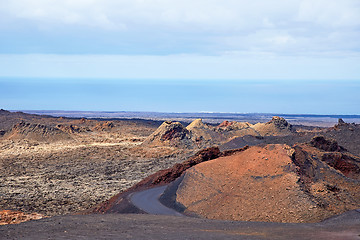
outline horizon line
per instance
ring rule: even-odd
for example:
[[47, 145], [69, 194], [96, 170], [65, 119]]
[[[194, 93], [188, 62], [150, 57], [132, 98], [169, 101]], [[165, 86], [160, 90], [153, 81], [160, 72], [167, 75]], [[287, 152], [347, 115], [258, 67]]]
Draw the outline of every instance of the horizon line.
[[48, 113], [55, 112], [60, 112], [67, 113], [65, 112], [78, 113], [83, 113], [87, 112], [98, 113], [142, 113], [165, 114], [219, 114], [223, 114], [246, 115], [258, 115], [281, 116], [296, 116], [319, 117], [349, 117], [360, 118], [360, 114], [327, 114], [305, 113], [277, 113], [255, 112], [249, 112], [245, 113], [241, 112], [211, 112], [207, 111], [191, 112], [171, 112], [149, 111], [130, 111], [124, 110], [120, 111], [104, 110], [98, 111], [100, 110], [44, 110], [28, 109], [18, 110], [10, 109], [8, 110], [4, 109], [0, 109], [3, 110], [13, 112], [24, 112], [22, 113], [31, 112], [45, 112], [43, 113], [50, 112]]

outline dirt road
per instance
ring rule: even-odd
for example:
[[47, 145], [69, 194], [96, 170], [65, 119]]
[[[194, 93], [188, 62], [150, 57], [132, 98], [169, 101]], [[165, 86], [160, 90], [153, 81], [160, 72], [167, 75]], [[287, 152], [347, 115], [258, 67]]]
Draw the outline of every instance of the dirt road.
[[181, 216], [183, 216], [182, 214], [178, 212], [173, 209], [167, 207], [160, 203], [159, 200], [160, 195], [163, 193], [167, 186], [168, 185], [165, 186], [157, 187], [142, 191], [134, 193], [129, 196], [130, 201], [138, 208], [150, 214], [159, 215]]
[[61, 216], [26, 222], [16, 225], [8, 225], [0, 226], [0, 239], [102, 239], [169, 239], [173, 240], [188, 239], [258, 239], [298, 239], [305, 240], [309, 239], [330, 240], [340, 239], [347, 240], [360, 239], [360, 212], [353, 211], [341, 216], [323, 223], [307, 224], [291, 224], [252, 222], [223, 221], [184, 217], [167, 216], [161, 215], [133, 214], [104, 214], [82, 215], [73, 215]]

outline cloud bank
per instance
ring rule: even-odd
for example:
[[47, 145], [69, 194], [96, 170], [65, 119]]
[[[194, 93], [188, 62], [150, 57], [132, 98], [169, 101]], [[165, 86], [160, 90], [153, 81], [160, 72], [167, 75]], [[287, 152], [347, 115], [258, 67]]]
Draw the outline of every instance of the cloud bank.
[[297, 53], [352, 52], [359, 49], [360, 5], [359, 0], [270, 0], [266, 1], [260, 0], [181, 0], [96, 0], [58, 1], [36, 0], [3, 0], [0, 8], [2, 28], [34, 28], [49, 34], [60, 30], [66, 32], [75, 29], [84, 29], [88, 31], [105, 31], [117, 33], [120, 35], [142, 33], [144, 38], [141, 42], [146, 41], [147, 35], [159, 35], [157, 39], [161, 45], [172, 36], [181, 40], [185, 38], [201, 38], [201, 42], [212, 48], [214, 53], [237, 51], [258, 51], [275, 52], [283, 54]]
[[[132, 77], [154, 77], [169, 76], [173, 78], [188, 77], [209, 77], [214, 76], [232, 78], [266, 77], [258, 71], [267, 71], [269, 78], [312, 78], [342, 78], [352, 79], [359, 78], [360, 38], [360, 0], [354, 0], [190, 0], [65, 0], [59, 1], [37, 0], [1, 0], [0, 9], [0, 52], [2, 61], [9, 65], [12, 59], [19, 58], [7, 69], [0, 70], [0, 76], [16, 76], [39, 73], [41, 64], [49, 69], [54, 69], [54, 76], [70, 75], [75, 76], [83, 72], [84, 77], [89, 75], [85, 70], [76, 72], [73, 66], [77, 65], [81, 69], [86, 67], [88, 62], [102, 70], [89, 69], [93, 76], [100, 72], [113, 77], [130, 77], [126, 70], [120, 73], [112, 61], [106, 66], [102, 61], [105, 55], [116, 55], [118, 65], [132, 65], [127, 69], [142, 69], [141, 73], [133, 73]], [[24, 70], [10, 73], [8, 69], [16, 68]], [[161, 73], [162, 66], [172, 69], [173, 75], [168, 69]], [[45, 58], [58, 60], [44, 62]], [[75, 59], [84, 62], [74, 64]], [[28, 66], [39, 68], [34, 70]]]

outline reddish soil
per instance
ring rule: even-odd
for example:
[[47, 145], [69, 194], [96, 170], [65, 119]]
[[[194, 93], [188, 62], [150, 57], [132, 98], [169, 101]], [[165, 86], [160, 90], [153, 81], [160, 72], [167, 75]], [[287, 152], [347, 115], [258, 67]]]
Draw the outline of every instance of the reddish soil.
[[234, 122], [224, 121], [217, 126], [220, 128], [225, 128], [231, 126], [233, 123]]
[[353, 165], [357, 165], [357, 159], [347, 155], [348, 164], [353, 164], [350, 168], [346, 165], [343, 170], [347, 177], [321, 159], [324, 154], [329, 157], [328, 153], [308, 145], [304, 144], [294, 148], [284, 145], [268, 145], [264, 147], [256, 146], [227, 157], [221, 157], [217, 159], [199, 164], [187, 170], [182, 181], [179, 185], [176, 195], [176, 201], [186, 209], [184, 213], [195, 214], [207, 218], [249, 221], [294, 222], [317, 222], [336, 214], [360, 207], [360, 181], [348, 178], [352, 173]]

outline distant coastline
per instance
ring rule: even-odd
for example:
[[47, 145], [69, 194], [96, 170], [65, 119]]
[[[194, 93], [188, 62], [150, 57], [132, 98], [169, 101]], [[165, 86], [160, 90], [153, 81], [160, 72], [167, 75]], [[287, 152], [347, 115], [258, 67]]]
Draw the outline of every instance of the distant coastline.
[[83, 118], [116, 119], [135, 119], [158, 120], [168, 120], [190, 122], [198, 118], [202, 118], [204, 122], [213, 123], [219, 123], [226, 120], [229, 121], [244, 121], [253, 123], [258, 122], [267, 122], [274, 116], [278, 116], [286, 118], [291, 123], [296, 125], [323, 126], [332, 126], [337, 123], [339, 118], [342, 118], [345, 122], [352, 123], [360, 123], [360, 115], [334, 115], [300, 114], [261, 113], [210, 113], [206, 112], [192, 113], [178, 113], [156, 112], [122, 111], [76, 111], [54, 110], [10, 110], [13, 112], [20, 111], [25, 113], [43, 115], [48, 115], [56, 117]]

